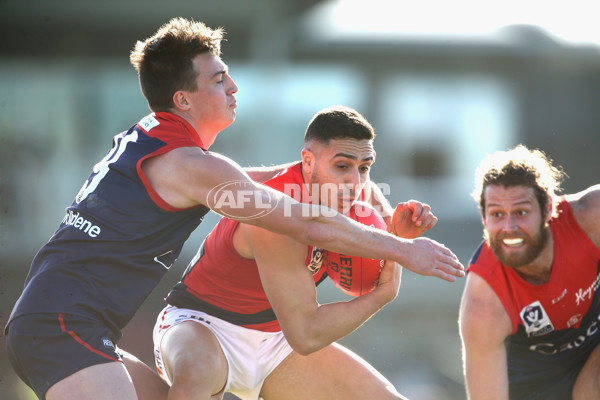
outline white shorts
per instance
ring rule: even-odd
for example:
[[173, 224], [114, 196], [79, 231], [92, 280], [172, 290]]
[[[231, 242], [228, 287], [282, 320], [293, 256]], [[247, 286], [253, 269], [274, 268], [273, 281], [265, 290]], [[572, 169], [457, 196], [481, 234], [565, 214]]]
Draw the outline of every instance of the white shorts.
[[170, 327], [185, 321], [192, 321], [202, 324], [212, 331], [218, 340], [228, 362], [228, 377], [225, 390], [234, 394], [243, 400], [257, 400], [264, 381], [269, 374], [291, 353], [292, 349], [281, 331], [277, 332], [264, 332], [246, 328], [226, 322], [203, 312], [171, 306], [166, 306], [159, 315], [153, 333], [155, 363], [161, 377], [171, 386], [171, 383], [164, 368], [160, 346], [163, 337]]

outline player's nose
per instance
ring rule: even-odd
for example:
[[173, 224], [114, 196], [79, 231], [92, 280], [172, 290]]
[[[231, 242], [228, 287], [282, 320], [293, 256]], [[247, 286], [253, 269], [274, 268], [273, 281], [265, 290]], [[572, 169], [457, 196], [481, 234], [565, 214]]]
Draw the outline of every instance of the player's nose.
[[509, 216], [506, 217], [503, 228], [505, 231], [513, 231], [517, 229], [517, 226], [514, 217], [513, 217], [509, 215]]

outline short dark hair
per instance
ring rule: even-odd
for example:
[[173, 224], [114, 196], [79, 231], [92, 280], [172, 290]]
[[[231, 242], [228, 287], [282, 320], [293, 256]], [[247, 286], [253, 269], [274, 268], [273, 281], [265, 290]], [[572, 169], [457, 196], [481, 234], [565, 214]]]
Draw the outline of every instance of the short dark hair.
[[[485, 199], [484, 192], [486, 187], [490, 185], [500, 185], [504, 187], [523, 186], [533, 188], [542, 212], [545, 212], [548, 202], [548, 197], [558, 195], [562, 190], [560, 186], [562, 181], [566, 175], [560, 168], [552, 165], [552, 161], [540, 150], [530, 150], [521, 144], [507, 151], [499, 151], [486, 156], [475, 172], [475, 188], [471, 195], [478, 203], [481, 213], [485, 215]], [[557, 208], [552, 211], [553, 215]]]
[[304, 143], [314, 140], [327, 144], [331, 139], [339, 139], [350, 138], [358, 140], [373, 140], [375, 136], [374, 129], [364, 116], [350, 107], [339, 105], [323, 109], [316, 113], [308, 125], [305, 134]]
[[143, 41], [138, 41], [130, 55], [130, 61], [137, 71], [142, 92], [146, 98], [151, 111], [168, 111], [174, 106], [172, 97], [175, 92], [179, 90], [193, 91], [197, 89], [196, 84], [197, 73], [194, 69], [193, 60], [198, 55], [209, 52], [217, 56], [221, 54], [220, 45], [225, 33], [223, 28], [211, 29], [201, 22], [180, 18], [173, 18], [167, 23], [161, 26], [155, 34]]

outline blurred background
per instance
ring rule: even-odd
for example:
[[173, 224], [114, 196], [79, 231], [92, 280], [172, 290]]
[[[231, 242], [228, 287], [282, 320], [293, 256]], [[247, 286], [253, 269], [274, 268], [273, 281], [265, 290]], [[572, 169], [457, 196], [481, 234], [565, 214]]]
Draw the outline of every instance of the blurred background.
[[[0, 0], [0, 322], [3, 327], [23, 284], [31, 260], [38, 248], [51, 236], [93, 166], [109, 149], [114, 135], [130, 127], [149, 112], [128, 57], [136, 40], [148, 37], [172, 17], [183, 16], [227, 29], [222, 55], [239, 87], [237, 122], [220, 135], [211, 150], [225, 154], [244, 166], [271, 165], [299, 159], [304, 130], [312, 115], [322, 108], [341, 103], [356, 108], [370, 120], [378, 134], [375, 144], [378, 157], [372, 173], [373, 180], [390, 186], [389, 200], [393, 203], [414, 198], [431, 205], [440, 222], [427, 236], [448, 245], [465, 265], [482, 238], [477, 207], [469, 195], [473, 187], [473, 171], [485, 154], [521, 144], [542, 149], [571, 176], [565, 183], [565, 192], [575, 192], [597, 182], [600, 170], [600, 68], [599, 35], [590, 2], [575, 0], [556, 6], [540, 1], [475, 1], [298, 0], [292, 1], [264, 0], [174, 1]], [[398, 299], [341, 342], [369, 361], [393, 382], [404, 395], [416, 400], [465, 399], [457, 324], [458, 308], [464, 280], [452, 284], [405, 271]], [[178, 279], [217, 217], [213, 212], [190, 238], [181, 256], [126, 329], [120, 345], [153, 366], [151, 330], [167, 291]], [[0, 351], [0, 400], [32, 400], [32, 392], [21, 383], [7, 363], [2, 336]], [[332, 284], [325, 284], [318, 290], [322, 303], [345, 298]]]

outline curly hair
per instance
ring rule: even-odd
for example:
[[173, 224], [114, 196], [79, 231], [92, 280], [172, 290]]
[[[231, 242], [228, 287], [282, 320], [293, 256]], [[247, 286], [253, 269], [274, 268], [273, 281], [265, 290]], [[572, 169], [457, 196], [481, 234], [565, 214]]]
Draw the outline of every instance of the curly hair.
[[[490, 185], [502, 185], [503, 187], [524, 186], [533, 188], [541, 210], [546, 210], [549, 196], [555, 196], [562, 192], [561, 184], [566, 175], [560, 168], [552, 165], [552, 161], [541, 150], [531, 150], [520, 144], [514, 148], [507, 151], [500, 151], [487, 155], [476, 170], [475, 177], [475, 188], [471, 194], [479, 206], [482, 216], [485, 212], [485, 199], [484, 192], [486, 187]], [[555, 214], [556, 208], [551, 212]]]
[[167, 111], [173, 107], [173, 94], [179, 90], [193, 91], [197, 89], [196, 84], [197, 73], [194, 69], [193, 60], [198, 55], [209, 52], [217, 56], [221, 56], [221, 42], [224, 38], [225, 32], [223, 28], [211, 29], [203, 23], [178, 17], [172, 19], [167, 23], [161, 26], [155, 34], [143, 41], [138, 40], [130, 54], [130, 61], [138, 73], [141, 90], [148, 102], [151, 111]]

